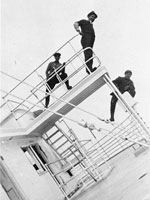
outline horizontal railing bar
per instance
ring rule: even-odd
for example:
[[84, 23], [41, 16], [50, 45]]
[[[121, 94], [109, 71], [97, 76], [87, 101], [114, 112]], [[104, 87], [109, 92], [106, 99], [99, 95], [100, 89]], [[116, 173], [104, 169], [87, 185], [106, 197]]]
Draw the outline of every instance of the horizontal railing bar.
[[[7, 97], [11, 92], [15, 89], [23, 82], [28, 78], [34, 73], [44, 64], [53, 56], [53, 54], [49, 57], [43, 62], [35, 69], [28, 75], [19, 83], [6, 94], [3, 98]], [[63, 45], [59, 48], [56, 52], [63, 48], [64, 46], [72, 40], [80, 34], [78, 34], [74, 36]]]
[[[25, 82], [23, 82], [20, 80], [12, 76], [11, 77], [18, 81], [20, 81], [20, 83], [22, 83], [33, 88], [34, 89], [36, 89], [36, 91], [40, 91], [44, 93], [46, 92], [42, 90], [39, 89], [44, 85], [45, 85], [45, 84], [49, 79], [50, 81], [50, 78], [54, 77], [55, 73], [52, 74], [52, 75], [48, 80], [44, 79], [44, 81], [42, 81], [36, 86], [35, 87]], [[78, 55], [75, 55], [71, 57], [68, 61], [69, 61], [68, 63], [72, 62], [73, 59], [77, 58]], [[61, 71], [66, 65], [64, 66], [61, 65], [58, 69], [57, 72]], [[50, 92], [52, 92], [56, 90], [57, 88], [61, 86], [62, 85], [59, 85]], [[20, 105], [19, 105], [13, 109], [13, 110], [17, 109], [22, 103], [20, 103]], [[78, 53], [79, 53], [81, 54], [84, 50], [81, 49]], [[30, 98], [32, 95], [31, 93], [26, 99]], [[75, 74], [75, 71], [71, 77], [73, 77], [73, 75], [74, 75], [78, 72], [77, 70]], [[63, 83], [68, 79], [66, 79], [61, 82]], [[83, 64], [80, 68], [80, 71], [83, 67]], [[1, 73], [3, 73], [8, 76], [10, 76], [4, 72]], [[38, 89], [38, 87], [42, 82], [42, 84]], [[86, 50], [90, 48], [85, 48]], [[24, 101], [22, 102], [25, 102], [25, 98]], [[69, 77], [68, 78], [69, 80]]]

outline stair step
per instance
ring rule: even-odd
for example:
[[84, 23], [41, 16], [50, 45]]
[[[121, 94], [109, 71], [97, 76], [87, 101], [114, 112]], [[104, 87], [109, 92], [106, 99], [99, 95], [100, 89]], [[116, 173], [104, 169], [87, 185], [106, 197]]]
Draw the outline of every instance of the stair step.
[[60, 146], [55, 149], [56, 151], [66, 144], [67, 142], [68, 144], [68, 140], [65, 141], [65, 142], [60, 145]]
[[46, 138], [46, 140], [48, 140], [54, 136], [55, 135], [57, 135], [55, 134], [59, 132], [59, 130], [56, 130], [55, 132]]
[[[69, 146], [67, 149], [63, 151], [60, 155], [63, 157], [63, 156], [67, 157], [65, 156], [70, 157], [72, 155], [73, 155], [69, 148]], [[72, 152], [76, 153], [78, 150], [76, 149]], [[71, 153], [64, 155], [67, 151]]]
[[57, 142], [61, 140], [59, 139], [61, 139], [65, 136], [63, 135], [58, 138], [53, 142], [51, 141], [52, 146], [53, 145]]

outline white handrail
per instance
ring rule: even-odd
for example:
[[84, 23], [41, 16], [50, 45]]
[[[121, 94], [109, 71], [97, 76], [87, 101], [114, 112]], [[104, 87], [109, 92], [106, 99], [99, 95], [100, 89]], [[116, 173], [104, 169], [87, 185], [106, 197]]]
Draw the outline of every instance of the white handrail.
[[[19, 83], [6, 94], [3, 98], [7, 97], [12, 91], [16, 88], [29, 77], [40, 68], [42, 68], [40, 67], [44, 65], [43, 64], [47, 62], [53, 55], [53, 54], [49, 57], [41, 64], [29, 74]], [[70, 39], [64, 44], [55, 52], [57, 52], [61, 49], [68, 43], [70, 43], [70, 41], [71, 41], [76, 37], [80, 34], [78, 34], [74, 36]]]
[[[51, 93], [48, 92], [48, 93], [40, 89], [40, 87], [38, 88], [39, 87], [35, 87], [25, 82], [22, 82], [24, 84], [31, 87], [37, 91], [37, 90], [45, 94], [46, 94], [46, 96], [50, 94], [50, 95], [58, 100], [60, 100], [60, 101], [72, 106], [73, 107], [78, 109], [90, 115], [95, 117], [100, 120], [105, 122], [105, 120], [96, 115], [81, 108], [80, 108], [77, 106], [69, 102], [64, 100], [61, 98], [57, 97]], [[66, 66], [67, 65], [73, 60], [79, 56], [77, 55], [79, 55], [86, 50], [90, 48], [86, 48], [84, 49], [83, 49], [78, 52], [76, 52], [78, 53], [74, 55], [67, 61], [65, 66], [59, 66], [61, 67], [58, 68], [58, 72], [62, 70], [63, 67], [67, 67]], [[41, 87], [47, 82], [46, 78], [45, 80], [40, 82], [40, 84], [43, 83], [41, 86]], [[21, 80], [18, 79], [12, 76], [10, 76], [16, 80], [21, 82]], [[31, 93], [28, 97], [28, 98], [24, 99], [24, 101], [22, 102], [24, 102], [32, 95]], [[87, 63], [90, 59], [96, 58], [98, 57], [94, 56], [88, 60], [87, 59]], [[66, 79], [61, 82], [63, 83], [68, 79]], [[19, 107], [19, 105], [13, 109], [14, 110], [18, 107]], [[8, 74], [4, 73], [5, 75], [9, 76]], [[81, 67], [82, 70], [83, 66], [83, 64]], [[33, 107], [33, 105], [31, 109], [29, 109], [30, 111]], [[53, 77], [55, 74], [52, 75], [52, 76]], [[42, 99], [40, 101], [44, 99], [42, 97]], [[27, 112], [23, 114], [23, 115], [27, 113]], [[100, 63], [99, 59], [98, 60]], [[73, 73], [72, 76], [74, 75]], [[20, 104], [21, 106], [21, 103]]]

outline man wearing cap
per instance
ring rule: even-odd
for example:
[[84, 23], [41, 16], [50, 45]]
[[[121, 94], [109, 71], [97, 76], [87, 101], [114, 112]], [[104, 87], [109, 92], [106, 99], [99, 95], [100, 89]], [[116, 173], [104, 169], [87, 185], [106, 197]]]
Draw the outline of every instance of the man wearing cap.
[[[55, 61], [49, 63], [47, 68], [46, 71], [47, 84], [48, 86], [46, 89], [46, 93], [50, 92], [49, 91], [49, 89], [53, 89], [57, 83], [59, 83], [68, 77], [66, 73], [65, 72], [65, 67], [62, 67], [66, 64], [64, 63], [62, 64], [59, 62], [61, 55], [60, 53], [55, 53], [54, 55]], [[45, 107], [47, 108], [49, 103], [50, 97], [51, 96], [47, 95], [45, 101]], [[69, 85], [69, 80], [67, 80], [64, 82], [68, 90], [72, 89], [72, 86]]]
[[[93, 26], [93, 24], [94, 20], [98, 17], [96, 13], [93, 11], [87, 15], [88, 19], [88, 20], [83, 19], [74, 23], [74, 27], [77, 32], [82, 36], [81, 40], [81, 44], [83, 48], [83, 49], [88, 48], [88, 47], [93, 48], [94, 43], [95, 39], [95, 32]], [[93, 53], [91, 49], [88, 49], [84, 51], [84, 55], [86, 64], [88, 68], [86, 71], [89, 75], [91, 73], [89, 72], [93, 72], [97, 69], [96, 68], [92, 68], [93, 60], [91, 57], [92, 57]], [[89, 60], [88, 62], [86, 61]]]
[[[130, 79], [132, 75], [132, 71], [128, 70], [125, 71], [125, 76], [123, 77], [119, 77], [114, 80], [113, 81], [113, 82], [118, 89], [121, 93], [122, 94], [127, 91], [132, 97], [134, 97], [136, 93], [135, 90], [134, 84], [132, 80]], [[114, 116], [117, 100], [118, 102], [118, 99], [114, 93], [111, 93], [112, 97], [111, 99], [110, 112], [110, 121], [114, 121]]]

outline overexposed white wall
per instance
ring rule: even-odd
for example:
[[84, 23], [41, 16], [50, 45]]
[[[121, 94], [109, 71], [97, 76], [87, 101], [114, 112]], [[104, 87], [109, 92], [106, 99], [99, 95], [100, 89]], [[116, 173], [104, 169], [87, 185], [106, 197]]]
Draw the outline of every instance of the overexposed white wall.
[[28, 198], [34, 200], [42, 200], [40, 199], [49, 200], [49, 199], [58, 200], [61, 196], [62, 198], [62, 194], [58, 188], [56, 184], [52, 178], [48, 173], [46, 173], [42, 175], [38, 175], [36, 171], [30, 163], [29, 161], [20, 147], [27, 146], [35, 142], [37, 142], [37, 139], [29, 138], [31, 139], [27, 139], [12, 141], [6, 141], [1, 143], [1, 153], [3, 157], [6, 164], [12, 173], [18, 183]]

